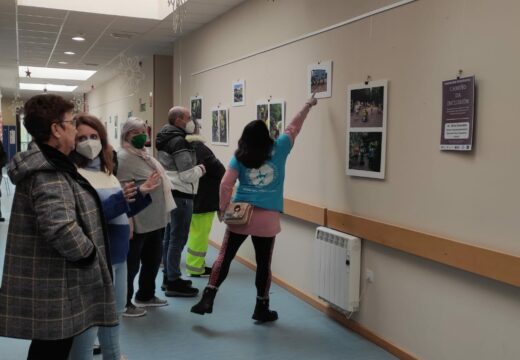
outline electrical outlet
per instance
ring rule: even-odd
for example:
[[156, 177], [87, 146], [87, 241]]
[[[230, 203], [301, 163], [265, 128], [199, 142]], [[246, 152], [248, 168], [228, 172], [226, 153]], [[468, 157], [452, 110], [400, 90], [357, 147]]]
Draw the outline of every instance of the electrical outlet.
[[372, 270], [367, 268], [365, 274], [365, 275], [367, 282], [372, 283], [374, 283], [375, 278], [374, 273]]

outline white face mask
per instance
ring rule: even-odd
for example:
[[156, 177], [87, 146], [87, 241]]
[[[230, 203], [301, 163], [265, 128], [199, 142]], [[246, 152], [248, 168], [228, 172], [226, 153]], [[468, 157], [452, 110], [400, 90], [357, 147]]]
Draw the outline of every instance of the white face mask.
[[195, 124], [193, 120], [191, 120], [186, 124], [185, 131], [188, 134], [193, 134], [195, 131]]
[[100, 140], [98, 139], [88, 139], [78, 143], [76, 146], [76, 150], [78, 153], [91, 160], [95, 159], [98, 156], [102, 149], [102, 145]]

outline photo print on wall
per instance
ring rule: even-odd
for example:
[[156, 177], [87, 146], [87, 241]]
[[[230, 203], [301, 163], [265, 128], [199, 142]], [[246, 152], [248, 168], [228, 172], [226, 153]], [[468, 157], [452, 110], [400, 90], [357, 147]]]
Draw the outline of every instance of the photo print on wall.
[[194, 119], [198, 120], [202, 120], [202, 97], [200, 96], [195, 96], [190, 98], [191, 118]]
[[349, 110], [347, 113], [347, 147], [346, 151], [347, 155], [346, 174], [348, 175], [372, 178], [384, 179], [385, 175], [386, 141], [387, 115], [387, 80], [379, 80], [361, 84], [351, 85], [348, 88], [347, 102], [349, 105]]
[[229, 131], [229, 127], [228, 108], [223, 108], [218, 107], [211, 109], [211, 123], [212, 127], [211, 134], [211, 143], [214, 145], [228, 145]]
[[237, 81], [232, 83], [233, 98], [232, 105], [233, 106], [241, 106], [245, 105], [245, 80], [239, 80]]
[[308, 98], [314, 93], [316, 93], [315, 98], [324, 98], [332, 96], [332, 61], [323, 61], [308, 66], [308, 78], [307, 82], [308, 90]]
[[268, 127], [270, 135], [274, 139], [278, 138], [283, 131], [285, 126], [285, 102], [282, 100], [259, 100], [256, 105], [257, 113], [256, 118], [264, 121]]

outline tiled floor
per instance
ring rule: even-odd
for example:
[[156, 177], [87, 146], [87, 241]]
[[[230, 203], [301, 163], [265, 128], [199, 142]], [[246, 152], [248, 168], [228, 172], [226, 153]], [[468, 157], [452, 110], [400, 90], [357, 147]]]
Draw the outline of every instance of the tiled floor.
[[[280, 319], [273, 323], [256, 326], [251, 318], [255, 301], [254, 272], [234, 261], [227, 280], [223, 283], [215, 301], [213, 314], [201, 316], [190, 313], [189, 309], [199, 298], [169, 298], [169, 307], [150, 309], [145, 317], [140, 318], [122, 319], [121, 346], [124, 354], [131, 360], [173, 359], [200, 360], [211, 359], [226, 360], [285, 359], [283, 360], [326, 359], [372, 360], [395, 359], [392, 355], [331, 320], [312, 307], [276, 285], [271, 286], [271, 307], [279, 312]], [[0, 338], [0, 360], [17, 360], [26, 358], [29, 341]], [[3, 269], [3, 264], [8, 222], [0, 223], [0, 263]], [[14, 190], [8, 197], [2, 184], [2, 210], [4, 217], [8, 218]], [[193, 278], [194, 286], [202, 289], [208, 280], [203, 278]], [[210, 248], [208, 259], [210, 264], [216, 255], [216, 251]], [[156, 281], [159, 288], [160, 275]], [[158, 296], [163, 295], [159, 289]], [[100, 355], [93, 359], [101, 359]]]

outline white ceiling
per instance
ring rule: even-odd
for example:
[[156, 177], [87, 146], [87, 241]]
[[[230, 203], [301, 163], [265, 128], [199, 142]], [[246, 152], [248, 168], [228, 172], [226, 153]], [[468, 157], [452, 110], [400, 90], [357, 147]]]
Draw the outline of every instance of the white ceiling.
[[[145, 57], [155, 54], [170, 55], [174, 52], [172, 44], [179, 35], [174, 34], [172, 28], [172, 14], [161, 20], [148, 19], [90, 13], [16, 5], [16, 0], [0, 0], [0, 88], [3, 96], [13, 97], [16, 93], [18, 81], [42, 83], [42, 79], [18, 78], [18, 64], [32, 66], [97, 70], [96, 74], [84, 82], [46, 79], [44, 82], [78, 86], [76, 93], [87, 92], [92, 84], [99, 85], [117, 75], [118, 55]], [[246, 0], [190, 0], [186, 3], [187, 15], [183, 23], [181, 37], [207, 23]], [[83, 33], [87, 41], [79, 42], [73, 41], [71, 37]], [[23, 97], [29, 97], [39, 92], [20, 90], [19, 94]], [[129, 38], [115, 38], [112, 34], [121, 34]], [[76, 52], [74, 56], [64, 55], [65, 51]], [[67, 61], [68, 65], [60, 65], [59, 61]]]

